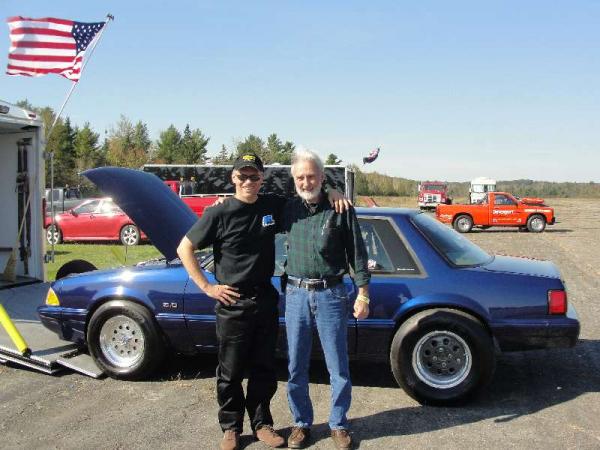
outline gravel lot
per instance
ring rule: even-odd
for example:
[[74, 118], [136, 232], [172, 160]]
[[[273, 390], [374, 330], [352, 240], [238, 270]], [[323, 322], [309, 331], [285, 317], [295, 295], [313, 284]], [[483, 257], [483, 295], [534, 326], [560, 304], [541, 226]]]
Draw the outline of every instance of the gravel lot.
[[[354, 383], [353, 404], [350, 415], [354, 438], [358, 448], [438, 448], [453, 449], [476, 448], [571, 448], [575, 449], [600, 448], [600, 307], [597, 294], [600, 290], [600, 204], [593, 200], [554, 199], [547, 202], [556, 208], [559, 223], [538, 234], [498, 229], [471, 232], [468, 237], [490, 252], [553, 260], [560, 268], [569, 288], [569, 299], [577, 308], [582, 324], [581, 342], [573, 349], [506, 354], [499, 357], [497, 370], [489, 388], [474, 402], [459, 408], [422, 407], [397, 388], [387, 365], [352, 364], [351, 368]], [[216, 448], [221, 435], [216, 419], [217, 408], [213, 378], [216, 362], [214, 357], [190, 358], [172, 357], [155, 379], [147, 382], [123, 382], [110, 379], [96, 380], [72, 373], [52, 377], [12, 366], [0, 366], [0, 448], [97, 448], [108, 449], [131, 448]], [[329, 395], [328, 376], [323, 364], [315, 363], [311, 372], [311, 391], [315, 406], [316, 425], [313, 430], [313, 448], [333, 448], [328, 435], [327, 423]], [[290, 419], [285, 392], [286, 369], [283, 360], [279, 366], [279, 389], [272, 405], [277, 427], [287, 435]], [[248, 426], [241, 445], [249, 449], [268, 448], [250, 438]]]

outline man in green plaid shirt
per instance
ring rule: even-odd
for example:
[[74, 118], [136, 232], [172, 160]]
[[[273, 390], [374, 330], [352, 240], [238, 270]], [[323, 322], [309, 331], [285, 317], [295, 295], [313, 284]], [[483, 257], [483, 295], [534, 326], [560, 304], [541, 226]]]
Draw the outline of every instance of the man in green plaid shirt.
[[283, 216], [283, 229], [287, 231], [288, 245], [286, 304], [286, 326], [289, 362], [288, 400], [295, 423], [288, 441], [288, 448], [302, 448], [307, 444], [313, 420], [313, 410], [308, 389], [309, 381], [308, 372], [311, 352], [313, 326], [316, 325], [330, 376], [332, 396], [329, 423], [333, 440], [337, 449], [351, 449], [352, 442], [348, 430], [347, 412], [351, 402], [351, 384], [349, 370], [347, 345], [348, 295], [342, 278], [352, 267], [358, 292], [353, 308], [353, 315], [358, 319], [365, 319], [369, 313], [368, 285], [370, 278], [367, 265], [368, 257], [353, 207], [343, 213], [335, 213], [322, 189], [324, 178], [323, 164], [317, 154], [307, 150], [299, 150], [294, 153], [292, 163], [292, 173], [298, 197], [287, 201]]

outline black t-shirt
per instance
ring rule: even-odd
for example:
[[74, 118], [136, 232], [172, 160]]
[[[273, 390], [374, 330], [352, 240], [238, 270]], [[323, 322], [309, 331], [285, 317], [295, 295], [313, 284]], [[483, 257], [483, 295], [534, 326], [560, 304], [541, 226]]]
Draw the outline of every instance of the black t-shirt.
[[239, 287], [248, 287], [268, 284], [274, 272], [275, 252], [274, 238], [281, 224], [281, 215], [285, 201], [284, 197], [273, 195], [259, 195], [257, 201], [251, 204], [245, 203], [234, 197], [217, 206], [207, 208], [201, 217], [186, 235], [196, 247], [203, 248], [212, 244], [215, 264], [215, 275], [219, 283]]

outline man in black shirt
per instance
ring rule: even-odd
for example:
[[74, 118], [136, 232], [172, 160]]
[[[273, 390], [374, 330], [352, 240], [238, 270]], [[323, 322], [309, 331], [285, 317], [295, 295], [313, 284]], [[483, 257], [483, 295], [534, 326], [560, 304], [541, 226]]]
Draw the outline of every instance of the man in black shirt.
[[[257, 196], [262, 184], [264, 171], [261, 159], [253, 154], [246, 154], [235, 160], [231, 178], [236, 190], [233, 199], [208, 209], [182, 240], [178, 248], [178, 255], [193, 281], [209, 296], [218, 302], [215, 307], [217, 335], [219, 342], [217, 377], [217, 396], [220, 407], [219, 421], [224, 434], [221, 444], [221, 450], [237, 449], [243, 425], [244, 409], [247, 409], [254, 435], [271, 447], [281, 447], [285, 441], [273, 428], [273, 421], [270, 410], [270, 402], [276, 390], [275, 352], [278, 329], [278, 291], [270, 284], [274, 271], [275, 249], [274, 240], [285, 198], [274, 196]], [[210, 284], [202, 272], [193, 251], [212, 244], [215, 261], [215, 274], [218, 284]], [[246, 369], [249, 373], [246, 398], [243, 391], [242, 382]]]

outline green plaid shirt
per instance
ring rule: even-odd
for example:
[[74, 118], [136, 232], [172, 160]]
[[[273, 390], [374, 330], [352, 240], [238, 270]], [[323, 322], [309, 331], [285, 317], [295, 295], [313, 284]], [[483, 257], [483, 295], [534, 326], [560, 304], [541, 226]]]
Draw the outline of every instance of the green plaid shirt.
[[295, 277], [320, 279], [330, 277], [341, 276], [347, 272], [350, 265], [354, 272], [354, 280], [357, 286], [369, 284], [370, 276], [367, 265], [368, 257], [354, 209], [352, 208], [342, 214], [338, 214], [329, 203], [326, 195], [322, 194], [321, 200], [317, 205], [311, 206], [298, 197], [291, 199], [286, 203], [283, 215], [283, 231], [287, 231], [288, 253], [286, 269], [287, 274]]

